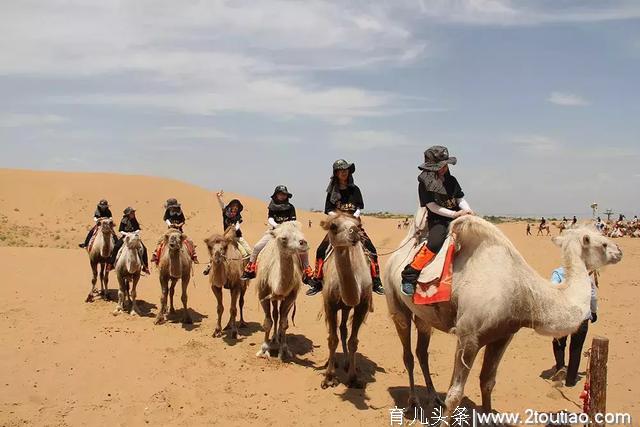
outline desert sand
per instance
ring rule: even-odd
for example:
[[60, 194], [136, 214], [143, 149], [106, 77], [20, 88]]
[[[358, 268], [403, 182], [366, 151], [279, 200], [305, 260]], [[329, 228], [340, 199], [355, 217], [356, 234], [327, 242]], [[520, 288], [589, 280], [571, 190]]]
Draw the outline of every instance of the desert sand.
[[[0, 425], [277, 425], [389, 425], [389, 408], [405, 406], [409, 384], [401, 357], [401, 348], [382, 296], [374, 296], [375, 309], [360, 332], [359, 367], [367, 384], [365, 390], [350, 390], [343, 385], [327, 390], [320, 389], [322, 368], [327, 356], [325, 323], [319, 316], [323, 299], [299, 295], [296, 324], [289, 329], [294, 360], [286, 364], [254, 357], [264, 336], [261, 331], [262, 315], [253, 288], [248, 289], [245, 316], [249, 323], [238, 341], [211, 337], [215, 320], [215, 300], [199, 265], [189, 289], [189, 303], [195, 323], [154, 325], [152, 317], [158, 309], [160, 289], [156, 270], [139, 282], [138, 295], [145, 317], [113, 316], [114, 301], [83, 302], [90, 288], [90, 269], [86, 252], [78, 247], [91, 223], [96, 201], [107, 197], [117, 221], [126, 205], [137, 207], [144, 242], [152, 248], [166, 226], [162, 223], [163, 203], [168, 197], [178, 197], [187, 217], [186, 233], [196, 241], [201, 262], [207, 259], [203, 238], [221, 230], [221, 214], [213, 192], [192, 185], [161, 178], [122, 175], [0, 170], [0, 253], [2, 277], [0, 319]], [[610, 338], [609, 361], [608, 411], [632, 413], [635, 425], [640, 424], [639, 385], [640, 316], [633, 313], [640, 296], [640, 239], [617, 239], [625, 254], [622, 262], [602, 272], [597, 323], [590, 325], [587, 345], [595, 334]], [[583, 380], [574, 388], [557, 387], [541, 375], [553, 365], [551, 339], [524, 328], [516, 335], [499, 370], [493, 404], [498, 411], [523, 413], [528, 408], [546, 412], [561, 410], [580, 411]], [[560, 262], [559, 252], [548, 237], [525, 237], [525, 223], [511, 223], [499, 225], [533, 267], [546, 278]], [[446, 392], [451, 372], [455, 338], [435, 331], [430, 352], [433, 380], [439, 392]], [[248, 241], [254, 244], [266, 228], [266, 201], [228, 193], [225, 198], [240, 197], [245, 206], [243, 230]], [[397, 229], [397, 220], [365, 218], [365, 227], [381, 253], [392, 250], [407, 231]], [[297, 210], [313, 252], [324, 234], [318, 224], [324, 215]], [[480, 403], [477, 362], [468, 381], [465, 404], [471, 408]], [[112, 298], [118, 283], [112, 273], [110, 284]], [[424, 384], [418, 369], [418, 384]]]

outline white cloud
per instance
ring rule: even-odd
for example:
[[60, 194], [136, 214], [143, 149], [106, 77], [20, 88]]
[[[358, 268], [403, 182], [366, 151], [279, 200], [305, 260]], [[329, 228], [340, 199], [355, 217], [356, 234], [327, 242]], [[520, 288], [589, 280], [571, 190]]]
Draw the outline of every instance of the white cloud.
[[351, 151], [364, 151], [377, 148], [388, 148], [412, 145], [412, 141], [404, 135], [392, 132], [383, 131], [363, 130], [346, 131], [340, 131], [332, 132], [329, 138], [329, 142], [332, 148]]
[[551, 103], [558, 105], [565, 106], [586, 106], [590, 104], [588, 100], [578, 95], [569, 93], [559, 92], [552, 92], [547, 100]]
[[538, 153], [540, 154], [556, 152], [561, 148], [561, 144], [556, 140], [546, 136], [538, 135], [523, 135], [512, 138], [510, 142], [521, 149], [531, 153]]
[[35, 126], [45, 126], [58, 125], [67, 121], [66, 118], [58, 115], [50, 114], [20, 114], [9, 113], [5, 114], [0, 114], [0, 128], [34, 127]]

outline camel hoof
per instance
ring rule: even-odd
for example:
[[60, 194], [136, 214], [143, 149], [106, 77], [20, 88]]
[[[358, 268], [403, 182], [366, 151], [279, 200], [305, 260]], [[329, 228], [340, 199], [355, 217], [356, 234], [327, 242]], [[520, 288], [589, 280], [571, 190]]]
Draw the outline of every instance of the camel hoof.
[[159, 325], [165, 323], [166, 319], [164, 319], [164, 318], [160, 316], [156, 318], [154, 323], [157, 325]]
[[94, 302], [94, 298], [92, 294], [90, 293], [85, 300], [86, 303], [89, 303]]
[[114, 316], [118, 316], [123, 310], [119, 307], [115, 309], [112, 313]]
[[132, 316], [141, 316], [141, 314], [138, 308], [137, 307], [133, 307], [135, 308], [132, 308], [129, 314]]
[[325, 378], [321, 383], [321, 388], [324, 389], [331, 387], [335, 387], [340, 384], [339, 383], [338, 379], [334, 377], [330, 378]]
[[267, 351], [261, 349], [256, 353], [256, 357], [265, 358], [269, 358], [270, 356], [270, 354], [268, 350], [265, 350]]
[[218, 338], [222, 336], [222, 332], [220, 328], [216, 328], [213, 333], [211, 337]]
[[365, 387], [365, 383], [356, 377], [352, 377], [354, 378], [349, 379], [347, 383], [347, 387], [349, 388], [356, 389], [364, 389]]

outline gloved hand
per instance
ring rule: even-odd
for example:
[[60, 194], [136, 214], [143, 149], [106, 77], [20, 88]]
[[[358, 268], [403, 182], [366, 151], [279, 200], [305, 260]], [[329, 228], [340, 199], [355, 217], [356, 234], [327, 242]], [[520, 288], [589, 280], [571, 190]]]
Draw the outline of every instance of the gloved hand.
[[591, 323], [595, 323], [597, 320], [597, 313], [593, 312], [591, 314]]

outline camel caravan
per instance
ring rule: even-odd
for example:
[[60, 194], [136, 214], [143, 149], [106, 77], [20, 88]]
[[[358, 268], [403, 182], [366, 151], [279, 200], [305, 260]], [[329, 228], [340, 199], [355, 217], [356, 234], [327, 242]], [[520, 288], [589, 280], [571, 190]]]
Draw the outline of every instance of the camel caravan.
[[[475, 214], [448, 166], [458, 163], [443, 146], [434, 146], [425, 151], [418, 178], [419, 209], [409, 225], [407, 235], [390, 256], [381, 276], [376, 247], [366, 232], [360, 214], [364, 206], [362, 194], [354, 181], [355, 165], [341, 159], [335, 162], [326, 195], [325, 218], [320, 224], [326, 235], [316, 252], [315, 269], [309, 264], [309, 247], [286, 186], [278, 185], [270, 198], [267, 220], [269, 227], [252, 249], [244, 239], [241, 228], [243, 205], [237, 198], [225, 204], [223, 191], [216, 194], [222, 211], [224, 233], [211, 235], [204, 240], [209, 257], [205, 272], [218, 306], [213, 338], [238, 339], [240, 330], [247, 326], [243, 311], [247, 289], [252, 284], [264, 313], [264, 341], [256, 356], [286, 361], [294, 357], [286, 339], [290, 321], [295, 325], [296, 304], [302, 288], [308, 285], [307, 296], [321, 295], [328, 336], [328, 358], [321, 388], [338, 386], [336, 352], [341, 342], [348, 387], [361, 388], [366, 386], [358, 376], [357, 359], [359, 333], [374, 308], [374, 294], [385, 295], [390, 316], [399, 337], [410, 389], [407, 409], [440, 405], [449, 417], [462, 400], [467, 379], [479, 351], [485, 347], [480, 378], [483, 411], [492, 411], [491, 397], [501, 359], [515, 334], [522, 328], [531, 328], [539, 334], [558, 338], [573, 334], [590, 314], [590, 273], [621, 260], [622, 250], [598, 229], [577, 225], [576, 221], [552, 239], [562, 254], [565, 279], [560, 286], [543, 278], [534, 270], [500, 229]], [[101, 200], [94, 215], [96, 223], [82, 245], [88, 252], [93, 276], [88, 302], [92, 302], [100, 264], [100, 293], [106, 300], [109, 270], [115, 269], [119, 285], [116, 313], [141, 314], [136, 304], [136, 286], [142, 274], [149, 274], [147, 256], [133, 208], [126, 209], [117, 235], [107, 201]], [[186, 221], [178, 200], [169, 198], [165, 205], [166, 232], [160, 238], [150, 261], [157, 266], [161, 293], [156, 325], [176, 317], [173, 299], [176, 285], [181, 282], [182, 323], [191, 324], [187, 291], [197, 259], [194, 242], [182, 231]], [[457, 343], [450, 386], [443, 402], [439, 399], [430, 374], [428, 352], [433, 328], [454, 336]], [[421, 398], [416, 391], [411, 337], [414, 323], [417, 331], [416, 355], [425, 380], [427, 395]], [[223, 329], [224, 291], [229, 290], [228, 323]], [[549, 231], [549, 224], [543, 219], [538, 232]]]

